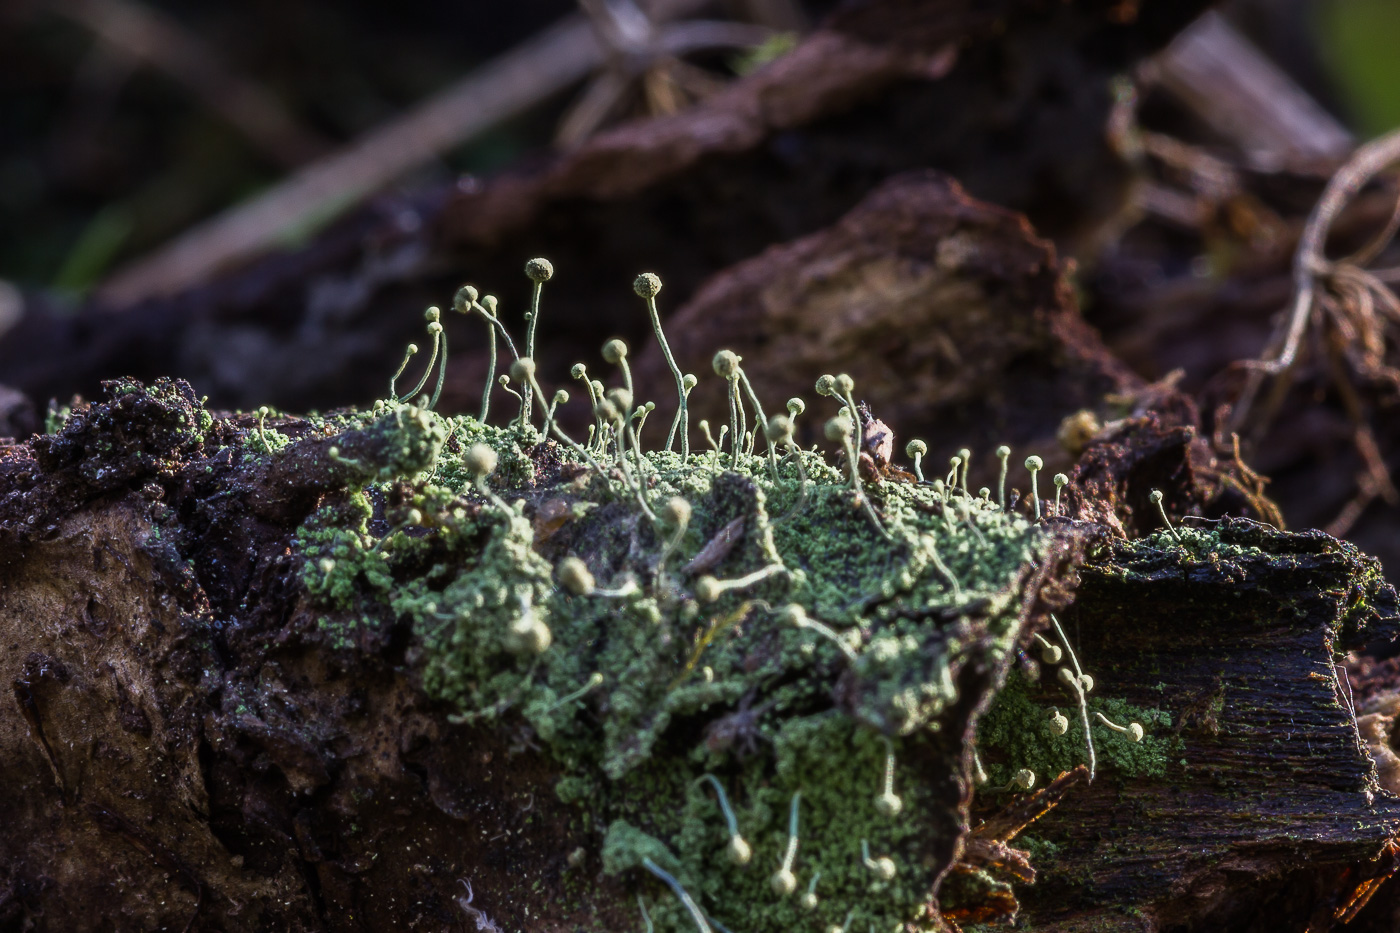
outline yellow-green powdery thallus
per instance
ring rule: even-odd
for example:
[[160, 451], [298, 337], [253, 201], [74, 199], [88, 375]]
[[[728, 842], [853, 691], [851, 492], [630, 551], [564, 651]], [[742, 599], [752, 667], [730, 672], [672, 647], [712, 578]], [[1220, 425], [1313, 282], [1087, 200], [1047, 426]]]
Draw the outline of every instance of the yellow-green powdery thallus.
[[[392, 421], [402, 436], [402, 469], [324, 507], [298, 533], [305, 586], [331, 644], [350, 650], [365, 633], [408, 622], [424, 690], [451, 707], [454, 720], [525, 733], [558, 764], [557, 794], [592, 828], [604, 868], [642, 893], [635, 929], [743, 931], [931, 929], [936, 862], [930, 837], [932, 780], [917, 771], [959, 699], [957, 676], [970, 663], [1000, 669], [1016, 646], [1024, 591], [1050, 536], [1043, 527], [1006, 508], [1004, 448], [1002, 490], [968, 493], [965, 450], [947, 478], [925, 483], [890, 474], [864, 440], [868, 420], [848, 375], [823, 376], [817, 387], [836, 459], [796, 444], [796, 423], [809, 407], [798, 398], [770, 418], [736, 355], [723, 350], [713, 364], [729, 398], [729, 423], [716, 434], [705, 421], [694, 425], [709, 442], [695, 446], [686, 399], [699, 380], [680, 371], [665, 344], [656, 305], [661, 279], [644, 274], [635, 285], [671, 369], [680, 403], [669, 426], [646, 425], [652, 407], [636, 399], [624, 342], [608, 342], [606, 375], [575, 365], [589, 424], [587, 436], [571, 437], [560, 425], [570, 394], [542, 390], [534, 357], [542, 287], [554, 274], [546, 260], [526, 266], [534, 291], [523, 352], [510, 339], [494, 299], [464, 286], [452, 308], [483, 321], [493, 356], [486, 388], [495, 387], [497, 336], [513, 358], [503, 377], [521, 398], [497, 425], [488, 424], [489, 390], [478, 418], [432, 413], [446, 363], [445, 334], [437, 308], [427, 314], [432, 360], [413, 389], [344, 419], [346, 429]], [[1078, 763], [1085, 752], [1056, 751], [1077, 735], [1057, 710], [1043, 730], [1054, 743], [1035, 760], [1043, 768]], [[1075, 720], [1093, 683], [1075, 662], [1065, 706]], [[387, 535], [369, 531], [377, 506], [388, 525]], [[916, 469], [928, 447], [911, 443]], [[420, 399], [437, 367], [434, 395]], [[1098, 703], [1094, 712], [1125, 713]]]

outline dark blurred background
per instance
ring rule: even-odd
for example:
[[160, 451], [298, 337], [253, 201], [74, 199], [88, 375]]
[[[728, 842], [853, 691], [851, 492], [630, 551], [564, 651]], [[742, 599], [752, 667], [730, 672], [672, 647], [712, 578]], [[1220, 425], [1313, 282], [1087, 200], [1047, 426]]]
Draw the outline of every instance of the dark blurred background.
[[[107, 271], [148, 251], [187, 226], [268, 186], [296, 166], [333, 151], [574, 9], [567, 0], [514, 0], [510, 3], [372, 2], [172, 2], [54, 3], [7, 2], [0, 14], [0, 250], [0, 275], [23, 288], [45, 288], [77, 302]], [[440, 163], [400, 183], [411, 186], [456, 172], [490, 172], [549, 142], [563, 98], [499, 125], [448, 154]], [[115, 31], [132, 11], [159, 23], [173, 45], [186, 44], [220, 69], [212, 91], [153, 63], [95, 29], [98, 17], [110, 16]], [[215, 96], [252, 86], [268, 97], [287, 121], [254, 139], [214, 105]], [[163, 52], [178, 61], [184, 48]]]
[[[326, 156], [579, 8], [569, 0], [513, 0], [509, 3], [345, 0], [330, 2], [166, 2], [147, 0], [7, 0], [0, 13], [0, 277], [23, 289], [42, 289], [77, 304], [107, 272], [137, 258], [196, 222], [265, 188], [299, 165]], [[445, 152], [429, 166], [400, 177], [396, 184], [412, 189], [463, 173], [488, 174], [548, 147], [581, 81]], [[721, 75], [742, 66], [742, 50], [693, 57]], [[241, 124], [232, 121], [224, 104], [250, 92], [262, 98]], [[711, 5], [712, 10], [753, 20], [748, 4]], [[315, 227], [289, 230], [283, 243], [294, 247]], [[802, 14], [817, 16], [831, 4], [807, 3]]]
[[[712, 340], [746, 352], [766, 393], [808, 393], [814, 373], [845, 365], [901, 436], [925, 436], [934, 450], [1008, 443], [1046, 451], [1055, 470], [1075, 462], [1060, 422], [1084, 409], [1108, 420], [1129, 409], [1200, 410], [1193, 424], [1227, 462], [1230, 433], [1215, 415], [1239, 388], [1240, 362], [1260, 356], [1291, 291], [1289, 267], [1307, 212], [1355, 145], [1400, 125], [1400, 5], [1390, 0], [578, 0], [491, 2], [12, 0], [0, 7], [0, 436], [22, 440], [77, 394], [92, 398], [109, 377], [184, 376], [216, 407], [324, 409], [377, 398], [408, 340], [423, 340], [421, 312], [469, 280], [498, 294], [514, 328], [529, 289], [519, 269], [534, 254], [555, 260], [539, 354], [546, 382], [567, 384], [567, 366], [618, 334], [637, 345], [641, 392], [665, 406], [670, 384], [628, 282], [644, 268], [663, 274], [662, 313], [695, 372], [707, 370]], [[1266, 475], [1290, 525], [1328, 528], [1400, 567], [1400, 497], [1389, 477], [1400, 465], [1400, 370], [1392, 321], [1380, 365], [1366, 372], [1312, 355], [1273, 414], [1242, 430], [1244, 458]], [[901, 261], [841, 298], [843, 311], [815, 300], [808, 311], [880, 326], [829, 332], [798, 352], [776, 338], [784, 309], [751, 270], [777, 247], [822, 235], [886, 183], [932, 169], [996, 208], [933, 207], [910, 222], [972, 224], [920, 259], [917, 229], [889, 247]], [[932, 290], [925, 272], [971, 259], [994, 320], [961, 322], [967, 335], [1012, 335], [989, 355], [954, 342], [937, 322], [966, 304], [957, 289]], [[441, 409], [476, 411], [486, 366], [479, 322], [450, 316], [451, 359]], [[1019, 212], [1054, 246], [1047, 287], [1012, 239], [976, 240], [1000, 207]], [[1374, 185], [1334, 225], [1334, 251], [1359, 246], [1391, 216], [1395, 192]], [[1081, 316], [1103, 339], [1072, 336]], [[1375, 265], [1400, 268], [1394, 246]]]
[[[74, 304], [110, 271], [141, 256], [192, 224], [269, 186], [293, 167], [335, 150], [577, 8], [566, 0], [513, 0], [509, 3], [345, 0], [160, 2], [156, 0], [8, 0], [0, 15], [0, 277], [23, 289], [44, 289]], [[1225, 5], [1227, 15], [1305, 88], [1364, 139], [1400, 124], [1400, 7], [1389, 0], [1255, 0]], [[489, 173], [548, 146], [575, 88], [488, 130], [398, 183], [410, 187], [461, 172]], [[253, 138], [217, 108], [215, 98], [249, 87], [266, 95], [287, 122]], [[101, 31], [99, 21], [115, 34], [133, 10], [158, 22], [174, 46], [144, 56]], [[187, 47], [219, 72], [207, 85], [172, 72], [153, 58], [179, 60]], [[820, 18], [824, 4], [804, 3], [808, 19]], [[724, 71], [723, 54], [705, 63]], [[311, 231], [288, 231], [288, 244]]]

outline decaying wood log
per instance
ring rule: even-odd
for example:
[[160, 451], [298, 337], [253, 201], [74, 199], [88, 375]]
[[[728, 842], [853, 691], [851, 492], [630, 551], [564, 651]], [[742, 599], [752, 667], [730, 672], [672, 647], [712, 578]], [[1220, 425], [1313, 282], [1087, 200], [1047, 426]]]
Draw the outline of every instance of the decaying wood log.
[[[827, 371], [853, 374], [859, 396], [905, 440], [976, 449], [973, 485], [996, 483], [991, 446], [1008, 441], [1072, 475], [1063, 512], [1012, 482], [1013, 510], [1046, 509], [1035, 550], [990, 597], [902, 616], [859, 553], [831, 558], [863, 585], [825, 597], [862, 622], [796, 648], [817, 673], [795, 704], [860, 719], [867, 740], [791, 770], [816, 774], [861, 755], [869, 781], [843, 805], [868, 808], [896, 739], [904, 839], [899, 871], [934, 879], [918, 895], [928, 926], [1019, 920], [1043, 930], [1265, 930], [1388, 929], [1400, 903], [1393, 874], [1400, 807], [1367, 753], [1389, 736], [1377, 718], [1360, 730], [1340, 653], [1394, 638], [1398, 608], [1374, 561], [1321, 533], [1283, 534], [1225, 514], [1260, 511], [1202, 440], [1198, 413], [1171, 380], [1151, 385], [1128, 371], [1081, 321], [1056, 252], [1018, 214], [980, 202], [926, 164], [953, 166], [976, 192], [1031, 208], [1023, 178], [1063, 168], [1068, 192], [1112, 187], [1082, 141], [1101, 127], [1105, 99], [1047, 117], [1038, 93], [1061, 79], [1068, 36], [1096, 53], [1071, 56], [1069, 72], [1097, 80], [1170, 35], [1196, 6], [1144, 3], [1128, 25], [1121, 4], [873, 2], [848, 6], [792, 58], [674, 120], [623, 129], [533, 171], [351, 220], [310, 248], [130, 314], [89, 342], [92, 311], [61, 323], [31, 318], [2, 351], [18, 363], [35, 343], [77, 348], [61, 377], [35, 363], [6, 371], [32, 392], [113, 366], [214, 375], [216, 362], [233, 362], [219, 392], [251, 402], [375, 396], [423, 305], [540, 252], [554, 257], [560, 278], [546, 289], [541, 375], [560, 382], [579, 345], [621, 332], [634, 341], [639, 384], [663, 402], [670, 379], [625, 284], [646, 265], [665, 273], [669, 331], [683, 366], [707, 377], [713, 351], [731, 345], [772, 410]], [[612, 784], [560, 783], [579, 774], [549, 741], [559, 684], [528, 710], [464, 705], [431, 683], [435, 659], [422, 620], [471, 618], [407, 588], [433, 579], [433, 598], [486, 562], [490, 513], [522, 501], [517, 547], [545, 566], [538, 604], [561, 597], [556, 560], [586, 555], [611, 599], [658, 585], [668, 550], [631, 498], [588, 499], [589, 472], [549, 445], [509, 451], [509, 481], [478, 488], [464, 465], [473, 438], [516, 441], [406, 406], [345, 419], [208, 413], [188, 383], [119, 381], [71, 414], [60, 433], [0, 447], [0, 929], [637, 929], [639, 892], [669, 931], [670, 890], [617, 858], [595, 821]], [[656, 605], [678, 619], [706, 576], [715, 589], [772, 567], [771, 501], [716, 460], [697, 503], [692, 539], [672, 562], [683, 582]], [[677, 714], [680, 771], [707, 755], [760, 789], [777, 780], [779, 691], [810, 675], [788, 670]], [[733, 613], [684, 619], [676, 678], [725, 678], [699, 659], [737, 644], [730, 668], [751, 676], [780, 651], [773, 622], [784, 582], [769, 580]], [[930, 683], [881, 682], [851, 661], [887, 623], [918, 629], [914, 667], [946, 659], [947, 639], [963, 639], [941, 682], [953, 698], [912, 738], [900, 728]], [[1055, 736], [1047, 711], [1077, 708], [1034, 638], [1054, 633], [1052, 611], [1096, 685], [1083, 709], [1147, 727], [1141, 744], [1097, 724], [1094, 781], [1078, 722]], [[888, 519], [903, 470], [851, 492], [845, 473], [824, 473], [838, 517]], [[777, 856], [696, 893], [705, 909], [742, 931], [726, 892], [766, 884]], [[783, 808], [737, 799], [755, 850], [775, 854], [787, 840]], [[475, 349], [454, 356], [446, 399], [475, 410], [484, 364]], [[320, 533], [349, 535], [368, 570], [332, 584], [338, 558], [310, 546]], [[598, 732], [616, 707], [579, 676], [568, 714]], [[969, 502], [923, 504], [917, 518], [974, 538]], [[719, 813], [705, 795], [670, 835], [655, 826], [657, 853]], [[995, 90], [984, 80], [1011, 48], [1027, 72]], [[801, 859], [814, 861], [829, 812], [807, 819]], [[1011, 132], [1029, 140], [1010, 162], [988, 159]], [[922, 573], [956, 592], [958, 578], [925, 556]], [[452, 346], [472, 346], [475, 323], [451, 318]], [[665, 775], [635, 794], [644, 819]], [[1040, 791], [1022, 795], [1019, 769], [1034, 770]], [[700, 389], [693, 418], [720, 411]], [[470, 698], [486, 678], [465, 677], [454, 688]], [[798, 418], [808, 433], [831, 412]], [[370, 575], [392, 598], [366, 595]]]
[[[0, 917], [20, 928], [82, 930], [118, 925], [196, 929], [303, 929], [460, 924], [471, 917], [512, 930], [621, 930], [635, 924], [632, 877], [598, 873], [599, 838], [555, 792], [561, 765], [535, 748], [544, 737], [518, 717], [471, 725], [425, 687], [423, 633], [395, 615], [337, 630], [307, 587], [334, 569], [307, 556], [307, 515], [320, 504], [321, 521], [362, 522], [337, 488], [399, 474], [373, 495], [370, 537], [423, 540], [489, 506], [464, 490], [440, 517], [402, 535], [413, 477], [445, 446], [436, 417], [405, 407], [329, 435], [329, 423], [276, 417], [264, 427], [248, 416], [208, 418], [186, 385], [117, 383], [105, 401], [76, 410], [61, 433], [0, 449], [0, 671], [7, 689], [0, 713]], [[944, 830], [989, 816], [931, 900], [951, 922], [992, 920], [1020, 909], [1040, 929], [1256, 929], [1311, 918], [1319, 931], [1372, 894], [1371, 911], [1393, 910], [1388, 843], [1400, 827], [1400, 802], [1379, 786], [1358, 734], [1336, 652], [1397, 631], [1396, 601], [1374, 562], [1320, 533], [1282, 534], [1239, 519], [1124, 541], [1103, 527], [1054, 517], [1044, 527], [1057, 543], [1022, 585], [1016, 616], [1026, 653], [979, 723], [1003, 669], [969, 662], [956, 676], [958, 698], [897, 785], [904, 799], [940, 808], [919, 848], [947, 865], [959, 850]], [[1082, 734], [1051, 739], [1042, 712], [1067, 698], [1031, 657], [1031, 631], [1048, 629], [1053, 610], [1096, 684], [1090, 706], [1149, 727], [1141, 746], [1097, 728], [1098, 772], [1092, 785], [1073, 767], [1083, 760]], [[1145, 474], [1131, 440], [1111, 434], [1096, 469], [1123, 510], [1141, 494], [1136, 482], [1195, 482], [1190, 471], [1166, 468], [1188, 448], [1168, 443]], [[1018, 765], [1072, 772], [1044, 795], [1000, 811], [1010, 789], [972, 788], [973, 742], [997, 785]], [[530, 510], [581, 490], [547, 446], [516, 490]], [[592, 553], [629, 511], [612, 503], [586, 533], [533, 525], [541, 551]], [[770, 756], [758, 725], [771, 708], [738, 703], [722, 721], [742, 739], [713, 747]], [[838, 708], [865, 709], [873, 695], [848, 671], [831, 690]], [[752, 484], [726, 472], [715, 494], [742, 502]], [[729, 559], [753, 560], [761, 544], [749, 536]], [[1199, 500], [1199, 491], [1170, 487], [1170, 503]], [[1127, 510], [1114, 513], [1123, 529], [1146, 524]], [[706, 909], [734, 911], [721, 897]]]

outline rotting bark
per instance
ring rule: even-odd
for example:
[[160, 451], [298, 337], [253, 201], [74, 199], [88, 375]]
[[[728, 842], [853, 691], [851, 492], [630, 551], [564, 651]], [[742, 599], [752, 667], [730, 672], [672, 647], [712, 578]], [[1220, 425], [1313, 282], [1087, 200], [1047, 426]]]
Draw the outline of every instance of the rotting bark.
[[[714, 353], [724, 347], [743, 347], [744, 368], [762, 397], [783, 398], [807, 393], [819, 375], [832, 371], [853, 374], [857, 394], [905, 437], [920, 437], [930, 444], [929, 474], [941, 472], [942, 457], [964, 444], [984, 454], [1005, 441], [1047, 452], [1051, 472], [1073, 462], [1053, 442], [1062, 419], [1084, 408], [1114, 413], [1103, 397], [1140, 392], [1145, 384], [1111, 355], [1080, 317], [1053, 245], [1035, 235], [1025, 217], [969, 197], [958, 183], [934, 172], [901, 175], [884, 183], [833, 226], [793, 242], [774, 247], [715, 276], [671, 318], [668, 327], [683, 336], [675, 351], [683, 371], [706, 372]], [[667, 370], [659, 350], [649, 345], [637, 362], [638, 379], [658, 385]], [[697, 395], [697, 415], [723, 420], [718, 398]], [[976, 471], [974, 486], [995, 481], [985, 455]], [[1155, 409], [1188, 403], [1173, 392], [1153, 400]]]
[[[413, 688], [403, 671], [403, 638], [365, 639], [352, 667], [319, 650], [313, 624], [297, 614], [300, 559], [292, 557], [290, 534], [328, 484], [340, 488], [364, 468], [411, 472], [422, 466], [382, 443], [386, 424], [334, 438], [356, 465], [326, 460], [324, 437], [297, 440], [272, 462], [238, 457], [220, 442], [256, 434], [250, 417], [167, 433], [194, 400], [186, 385], [161, 386], [157, 398], [133, 383], [112, 384], [114, 399], [77, 413], [65, 434], [0, 454], [0, 611], [7, 691], [0, 720], [6, 802], [0, 809], [0, 917], [18, 929], [389, 929], [405, 922], [449, 926], [462, 920], [460, 877], [475, 884], [475, 904], [514, 928], [532, 928], [530, 905], [559, 899], [563, 859], [577, 844], [536, 755], [504, 735], [452, 725]], [[557, 930], [577, 922], [619, 928], [591, 901], [551, 918]], [[306, 433], [311, 426], [278, 419], [287, 433]]]
[[[1084, 664], [1096, 677], [1095, 696], [1169, 713], [1172, 725], [1160, 737], [1170, 748], [1161, 774], [1130, 776], [1105, 769], [1093, 784], [1079, 788], [1029, 830], [1035, 851], [1055, 853], [1036, 860], [1036, 884], [1017, 891], [1032, 929], [1223, 930], [1331, 929], [1366, 880], [1387, 877], [1398, 866], [1387, 846], [1400, 828], [1400, 801], [1377, 784], [1375, 768], [1356, 729], [1351, 690], [1338, 658], [1369, 639], [1394, 637], [1399, 620], [1394, 591], [1382, 583], [1377, 562], [1320, 533], [1284, 534], [1238, 519], [1196, 524], [1181, 549], [1165, 533], [1133, 543], [1117, 542], [1082, 568], [1075, 604], [1061, 619]], [[1066, 706], [1065, 691], [1043, 676], [1027, 692], [1037, 704]], [[1123, 740], [1104, 729], [1095, 729], [1099, 747]]]
[[[247, 454], [263, 443], [253, 417], [204, 419], [187, 386], [121, 383], [110, 400], [74, 414], [64, 434], [0, 452], [0, 613], [7, 701], [0, 708], [5, 820], [0, 821], [0, 916], [20, 928], [86, 930], [106, 924], [197, 929], [330, 929], [466, 922], [465, 902], [507, 930], [626, 929], [636, 924], [632, 877], [599, 875], [598, 839], [554, 793], [559, 767], [539, 751], [525, 722], [454, 726], [450, 707], [423, 694], [418, 636], [397, 620], [352, 628], [353, 644], [337, 646], [309, 599], [293, 533], [317, 501], [335, 501], [337, 486], [422, 468], [444, 442], [432, 416], [400, 408], [394, 444], [377, 424], [328, 437], [321, 424], [275, 417], [265, 427], [290, 440], [271, 459]], [[1396, 630], [1394, 594], [1355, 550], [1318, 534], [1281, 535], [1241, 522], [1222, 523], [1214, 540], [1188, 530], [1184, 551], [1165, 536], [1109, 544], [1086, 565], [1081, 554], [1097, 527], [1056, 520], [1047, 525], [1057, 542], [1020, 586], [1022, 632], [1044, 628], [1055, 610], [1097, 683], [1096, 696], [1168, 712], [1172, 725], [1147, 740], [1172, 746], [1164, 775], [1115, 772], [1114, 752], [1102, 743], [1098, 781], [1057, 785], [1063, 802], [1030, 829], [1032, 887], [1015, 837], [999, 848], [974, 835], [944, 895], [974, 920], [978, 903], [995, 913], [1013, 904], [995, 885], [987, 902], [955, 879], [1006, 870], [1022, 880], [1011, 889], [1038, 928], [1179, 929], [1208, 918], [1214, 930], [1253, 930], [1261, 918], [1325, 917], [1389, 862], [1371, 862], [1400, 824], [1400, 807], [1377, 787], [1338, 682], [1333, 652]], [[1005, 670], [979, 660], [955, 673], [959, 699], [908, 766], [923, 777], [898, 785], [907, 799], [926, 791], [953, 827], [987, 806], [968, 778], [974, 722]], [[519, 491], [540, 519], [559, 492], [574, 497], [573, 474], [546, 455]], [[545, 553], [607, 547], [596, 531], [554, 530], [536, 523]], [[370, 527], [387, 536], [406, 496], [398, 480], [385, 487]], [[865, 681], [846, 673], [832, 696], [841, 708], [873, 708]], [[951, 862], [955, 838], [930, 825], [926, 857]], [[1099, 471], [1133, 473], [1133, 455], [1107, 455]], [[1015, 751], [983, 748], [988, 769], [1009, 767]], [[1066, 704], [1052, 686], [1031, 686], [1032, 701]], [[752, 482], [735, 476], [724, 495], [744, 501]], [[607, 505], [595, 530], [627, 514]], [[731, 559], [753, 561], [751, 540]]]

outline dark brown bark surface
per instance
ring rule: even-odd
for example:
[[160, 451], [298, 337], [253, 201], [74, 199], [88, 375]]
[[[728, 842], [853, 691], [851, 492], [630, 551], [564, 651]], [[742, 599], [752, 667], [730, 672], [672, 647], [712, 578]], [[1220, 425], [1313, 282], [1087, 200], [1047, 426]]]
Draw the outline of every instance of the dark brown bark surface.
[[[1163, 545], [1116, 546], [1083, 570], [1075, 604], [1061, 619], [1088, 670], [1102, 670], [1094, 691], [1172, 713], [1173, 759], [1160, 779], [1121, 778], [1108, 769], [1093, 784], [1078, 789], [1030, 831], [1056, 852], [1021, 898], [1031, 926], [1050, 928], [1193, 929], [1272, 930], [1328, 927], [1362, 881], [1394, 871], [1395, 861], [1381, 850], [1400, 826], [1400, 802], [1377, 785], [1374, 766], [1355, 727], [1352, 689], [1335, 654], [1395, 633], [1399, 620], [1392, 590], [1363, 592], [1379, 568], [1347, 547], [1316, 532], [1286, 536], [1249, 523], [1228, 519], [1218, 526], [1195, 524], [1218, 533], [1219, 543], [1263, 552], [1231, 556], [1227, 547], [1204, 548], [1190, 557], [1170, 553]], [[1049, 702], [1064, 702], [1062, 690], [1045, 682], [1033, 694]]]
[[[467, 923], [466, 897], [504, 930], [621, 929], [634, 920], [626, 887], [597, 875], [597, 841], [553, 795], [559, 769], [535, 754], [528, 729], [456, 726], [421, 690], [412, 636], [401, 627], [365, 631], [353, 650], [334, 649], [308, 608], [290, 536], [320, 495], [379, 470], [417, 470], [375, 427], [324, 439], [306, 422], [278, 421], [293, 442], [271, 461], [214, 445], [257, 437], [251, 418], [203, 424], [187, 386], [115, 383], [109, 400], [78, 413], [62, 435], [4, 449], [0, 462], [0, 624], [7, 690], [1, 713], [0, 917], [16, 929], [378, 929], [415, 924], [450, 927]], [[1311, 916], [1327, 922], [1368, 878], [1391, 871], [1381, 852], [1400, 824], [1400, 806], [1380, 786], [1358, 735], [1334, 653], [1396, 631], [1396, 602], [1373, 561], [1321, 534], [1285, 535], [1234, 519], [1176, 549], [1164, 535], [1128, 544], [1101, 527], [1055, 519], [1064, 547], [1025, 589], [1027, 629], [1046, 625], [1045, 609], [1057, 609], [1101, 695], [1170, 713], [1171, 760], [1163, 774], [1133, 775], [1102, 744], [1097, 781], [1065, 783], [1060, 804], [1033, 827], [1033, 855], [995, 848], [968, 866], [999, 873], [1024, 863], [1013, 893], [1037, 929], [1261, 929]], [[948, 784], [950, 818], [969, 805], [990, 817], [999, 795], [970, 792], [947, 764], [970, 754], [963, 725], [947, 735], [927, 780]], [[952, 721], [966, 723], [987, 698], [998, 672], [970, 666], [958, 677], [962, 698]], [[1117, 473], [1122, 502], [1136, 498], [1134, 446], [1119, 441], [1098, 459], [1099, 476]], [[953, 885], [962, 920], [997, 916], [1008, 904]], [[1048, 683], [1030, 691], [1034, 702], [1065, 703]], [[352, 467], [323, 457], [330, 443], [354, 455]], [[1202, 499], [1203, 491], [1178, 484], [1172, 501]], [[981, 749], [989, 767], [1002, 761], [996, 743]], [[1096, 537], [1100, 553], [1083, 563], [1082, 547]], [[1023, 658], [1015, 676], [1034, 676], [1037, 664]], [[553, 479], [528, 495], [545, 502]], [[1375, 911], [1395, 896], [1383, 885]], [[1137, 426], [1150, 448], [1151, 420]]]
[[[364, 641], [351, 663], [330, 653], [312, 618], [299, 611], [301, 586], [290, 537], [321, 493], [363, 480], [360, 470], [415, 470], [376, 428], [333, 438], [355, 465], [325, 463], [326, 440], [307, 436], [273, 462], [206, 454], [189, 386], [109, 385], [112, 399], [78, 414], [64, 434], [5, 450], [0, 460], [0, 609], [6, 689], [0, 732], [6, 762], [0, 824], [0, 922], [18, 930], [179, 929], [240, 930], [386, 929], [417, 924], [448, 928], [463, 919], [461, 878], [479, 892], [474, 904], [513, 929], [568, 929], [577, 921], [608, 929], [613, 923], [595, 916], [601, 901], [564, 895], [565, 857], [578, 845], [538, 757], [506, 736], [452, 725], [424, 697], [405, 668], [403, 635]], [[252, 422], [214, 424], [209, 445], [246, 433]]]

